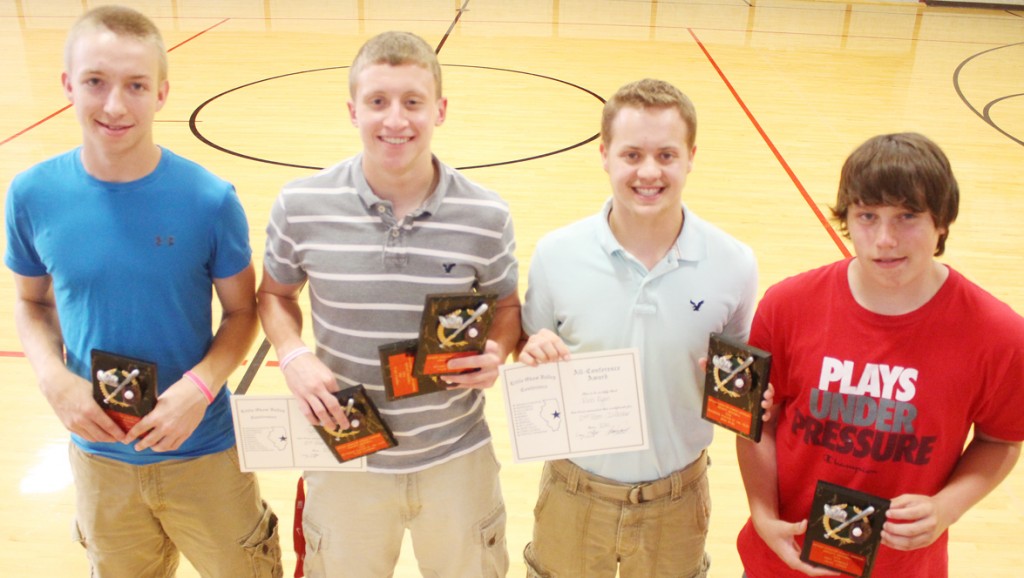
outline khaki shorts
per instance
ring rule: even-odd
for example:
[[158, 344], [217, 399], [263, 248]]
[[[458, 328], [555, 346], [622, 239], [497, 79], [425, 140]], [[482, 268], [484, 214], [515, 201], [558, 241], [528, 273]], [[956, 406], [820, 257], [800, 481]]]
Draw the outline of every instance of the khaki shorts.
[[204, 578], [279, 578], [283, 575], [276, 517], [260, 496], [257, 480], [253, 474], [240, 472], [235, 448], [194, 459], [169, 461], [148, 465], [134, 465], [88, 454], [71, 444], [70, 457], [77, 494], [76, 538], [85, 547], [96, 578], [155, 578], [174, 577], [181, 551]]
[[707, 461], [705, 452], [694, 463], [664, 478], [643, 484], [624, 484], [589, 473], [567, 460], [546, 463], [542, 474], [532, 541], [524, 550], [530, 578], [610, 577], [639, 578], [671, 577], [700, 578], [705, 577], [710, 563], [704, 549], [710, 514], [710, 496], [706, 471]]
[[490, 443], [466, 455], [412, 474], [387, 474], [364, 472], [305, 472], [307, 491], [302, 524], [306, 542], [305, 573], [310, 578], [379, 578], [392, 576], [398, 559], [405, 531], [409, 529], [420, 573], [427, 578], [492, 578], [506, 576], [509, 564], [505, 534], [506, 514], [498, 477], [499, 467]]

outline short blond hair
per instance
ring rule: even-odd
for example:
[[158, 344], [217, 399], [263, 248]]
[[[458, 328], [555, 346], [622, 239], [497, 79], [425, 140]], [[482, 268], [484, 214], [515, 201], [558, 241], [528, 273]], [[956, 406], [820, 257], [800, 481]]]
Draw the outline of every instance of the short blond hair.
[[603, 145], [608, 146], [612, 139], [612, 125], [619, 111], [625, 107], [633, 107], [642, 109], [653, 108], [675, 108], [679, 113], [687, 128], [687, 147], [692, 150], [695, 144], [697, 125], [695, 108], [690, 99], [675, 86], [665, 81], [647, 78], [624, 85], [605, 103], [602, 114], [601, 135]]
[[442, 84], [440, 64], [434, 51], [422, 38], [412, 33], [399, 31], [388, 31], [373, 37], [365, 43], [357, 54], [349, 71], [349, 82], [350, 94], [354, 99], [358, 75], [369, 65], [382, 64], [397, 66], [412, 64], [427, 69], [434, 76], [436, 97], [440, 99], [442, 95]]
[[84, 13], [75, 23], [70, 30], [65, 44], [64, 61], [66, 71], [71, 72], [72, 52], [75, 44], [85, 31], [103, 28], [117, 35], [134, 38], [144, 42], [148, 42], [157, 47], [159, 67], [159, 82], [167, 81], [168, 71], [167, 51], [160, 31], [151, 20], [140, 12], [124, 6], [110, 5], [95, 8]]

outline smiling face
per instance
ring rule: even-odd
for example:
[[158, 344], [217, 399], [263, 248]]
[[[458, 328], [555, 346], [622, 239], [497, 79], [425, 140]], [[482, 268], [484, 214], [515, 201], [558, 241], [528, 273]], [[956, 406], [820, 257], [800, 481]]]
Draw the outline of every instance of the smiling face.
[[432, 170], [431, 155], [431, 141], [434, 128], [444, 123], [447, 99], [437, 97], [434, 76], [427, 68], [414, 64], [391, 65], [387, 64], [372, 64], [365, 67], [358, 73], [352, 100], [348, 105], [351, 121], [359, 130], [364, 149], [364, 165], [369, 173], [381, 171], [394, 175], [401, 175], [420, 170]]
[[695, 149], [688, 146], [687, 127], [676, 108], [623, 106], [617, 113], [610, 125], [610, 140], [600, 146], [604, 169], [609, 175], [613, 193], [612, 214], [616, 219], [626, 219], [634, 223], [657, 223], [665, 219], [676, 221], [681, 220], [681, 193], [693, 164]]
[[155, 115], [165, 104], [168, 91], [168, 83], [161, 75], [159, 47], [152, 42], [129, 36], [119, 35], [99, 25], [80, 32], [69, 47], [67, 69], [62, 75], [62, 82], [67, 97], [73, 105], [83, 133], [83, 155], [87, 157], [102, 157], [108, 159], [125, 159], [137, 154], [152, 154], [154, 149], [152, 127]]

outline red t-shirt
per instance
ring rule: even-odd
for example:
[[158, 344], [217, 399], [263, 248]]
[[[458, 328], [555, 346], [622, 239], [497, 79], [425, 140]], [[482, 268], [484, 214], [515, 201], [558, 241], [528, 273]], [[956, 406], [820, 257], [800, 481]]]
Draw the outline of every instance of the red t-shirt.
[[[785, 280], [770, 289], [758, 305], [749, 343], [773, 353], [771, 379], [775, 389], [779, 506], [781, 518], [794, 523], [808, 517], [816, 481], [823, 480], [890, 499], [905, 493], [935, 495], [956, 467], [972, 424], [988, 435], [1007, 440], [1024, 440], [1024, 420], [1020, 416], [1024, 393], [1024, 318], [952, 269], [938, 293], [922, 307], [906, 315], [888, 316], [873, 313], [856, 304], [847, 284], [848, 259]], [[907, 552], [881, 547], [875, 563], [873, 577], [938, 578], [947, 576], [946, 533], [930, 547]], [[760, 539], [749, 520], [738, 536], [738, 547], [748, 578], [804, 577], [788, 568]]]

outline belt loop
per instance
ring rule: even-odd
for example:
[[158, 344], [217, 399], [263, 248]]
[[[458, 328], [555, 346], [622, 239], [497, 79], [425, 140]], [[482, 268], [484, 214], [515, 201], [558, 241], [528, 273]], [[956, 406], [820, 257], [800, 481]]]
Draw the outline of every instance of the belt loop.
[[682, 470], [677, 470], [670, 475], [670, 482], [671, 486], [670, 495], [670, 500], [674, 501], [679, 499], [683, 494]]
[[566, 489], [569, 494], [574, 495], [579, 492], [580, 483], [581, 468], [569, 460], [565, 460], [568, 467], [568, 473], [566, 481]]
[[644, 495], [644, 488], [648, 486], [644, 484], [638, 484], [629, 488], [626, 499], [627, 502], [634, 505], [641, 504], [648, 500]]

